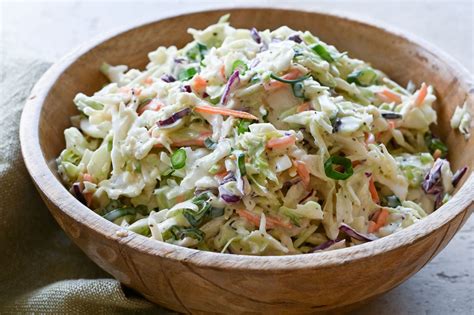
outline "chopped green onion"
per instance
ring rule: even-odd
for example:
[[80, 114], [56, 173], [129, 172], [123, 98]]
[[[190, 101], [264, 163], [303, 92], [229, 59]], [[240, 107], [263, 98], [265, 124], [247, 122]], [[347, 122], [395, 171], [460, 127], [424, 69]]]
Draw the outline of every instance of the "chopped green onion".
[[171, 162], [173, 169], [177, 170], [182, 168], [185, 166], [187, 157], [186, 152], [184, 149], [178, 149], [172, 154], [171, 158]]
[[295, 47], [293, 48], [294, 52], [294, 58], [298, 57], [299, 56], [303, 55], [303, 52], [300, 48], [296, 47]]
[[211, 208], [211, 204], [209, 203], [210, 197], [209, 193], [205, 192], [193, 198], [192, 202], [199, 207], [197, 211], [189, 209], [183, 209], [183, 215], [187, 220], [193, 227], [200, 225], [204, 219], [206, 219], [209, 215], [209, 211]]
[[333, 62], [334, 60], [330, 54], [325, 47], [320, 44], [316, 44], [311, 47], [312, 50], [316, 53], [323, 59], [329, 62]]
[[175, 170], [172, 168], [170, 168], [168, 169], [161, 174], [161, 176], [166, 177], [166, 176], [170, 176]]
[[210, 137], [209, 137], [205, 139], [204, 142], [205, 147], [211, 150], [215, 149], [217, 145], [217, 143], [213, 141]]
[[204, 238], [204, 232], [203, 232], [197, 228], [186, 228], [175, 225], [172, 225], [169, 230], [173, 236], [176, 240], [181, 240], [185, 238], [186, 237], [190, 237], [195, 239], [199, 241], [199, 242], [203, 240]]
[[374, 70], [370, 68], [366, 68], [361, 70], [355, 71], [348, 75], [346, 81], [349, 83], [355, 83], [356, 85], [363, 86], [368, 86], [372, 85], [375, 81], [377, 77], [377, 75]]
[[237, 160], [238, 167], [240, 171], [242, 177], [246, 175], [245, 158], [245, 154], [242, 153], [238, 155]]
[[148, 225], [147, 219], [141, 219], [143, 220], [139, 220], [130, 225], [127, 229], [136, 233], [139, 234], [146, 236], [150, 235], [150, 229]]
[[251, 123], [251, 121], [243, 119], [241, 119], [237, 127], [237, 131], [239, 135], [249, 131], [249, 126]]
[[430, 155], [432, 154], [426, 153], [421, 153], [420, 156], [420, 161], [424, 164], [433, 163], [433, 161], [434, 161], [432, 156]]
[[437, 149], [441, 151], [441, 157], [443, 158], [447, 156], [448, 150], [447, 146], [438, 138], [434, 137], [430, 134], [428, 133], [425, 137], [425, 141], [431, 153], [433, 154]]
[[[352, 163], [350, 159], [340, 156], [331, 156], [324, 164], [325, 172], [327, 177], [337, 180], [344, 180], [348, 178], [353, 175], [353, 172]], [[333, 166], [335, 165], [339, 165], [344, 167], [344, 172], [340, 172], [335, 170]]]
[[122, 208], [113, 210], [103, 215], [103, 218], [108, 219], [106, 220], [112, 221], [116, 220], [116, 219], [126, 215], [134, 215], [137, 213], [137, 209], [129, 207], [125, 208]]
[[248, 66], [241, 60], [235, 60], [232, 65], [231, 70], [232, 74], [235, 70], [239, 70], [240, 73], [243, 74], [248, 70]]
[[271, 73], [270, 76], [271, 78], [284, 83], [292, 84], [303, 81], [309, 78], [310, 77], [309, 75], [305, 75], [296, 79], [292, 80], [288, 80], [277, 76], [275, 74]]
[[107, 148], [108, 152], [111, 152], [113, 147], [113, 141], [114, 140], [110, 139], [107, 144]]
[[297, 82], [293, 84], [292, 85], [292, 90], [295, 97], [300, 98], [304, 98], [304, 86], [303, 82]]
[[218, 98], [209, 98], [209, 102], [213, 104], [213, 105], [217, 105], [220, 101], [220, 97], [216, 97]]
[[189, 69], [184, 69], [180, 71], [178, 75], [178, 79], [181, 81], [187, 81], [193, 78], [196, 73], [197, 73], [197, 69], [195, 68], [187, 68]]
[[433, 152], [437, 150], [435, 149], [439, 149], [442, 153], [442, 157], [445, 157], [448, 151], [448, 149], [446, 145], [439, 139], [437, 138], [433, 138], [431, 141], [430, 147]]
[[191, 60], [196, 61], [202, 61], [204, 58], [204, 56], [208, 49], [206, 48], [208, 47], [200, 43], [197, 43], [197, 44], [186, 52], [186, 56]]
[[250, 80], [250, 84], [254, 84], [260, 82], [260, 80], [259, 76], [255, 73]]
[[133, 168], [134, 172], [139, 173], [141, 173], [141, 165], [140, 161], [134, 161]]

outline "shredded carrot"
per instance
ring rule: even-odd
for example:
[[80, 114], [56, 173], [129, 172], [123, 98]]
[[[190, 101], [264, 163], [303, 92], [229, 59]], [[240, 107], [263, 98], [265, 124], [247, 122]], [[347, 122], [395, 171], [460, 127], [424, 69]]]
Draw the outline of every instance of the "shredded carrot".
[[231, 116], [246, 119], [254, 120], [258, 120], [258, 118], [251, 114], [246, 112], [235, 110], [219, 107], [215, 107], [204, 105], [197, 105], [199, 106], [195, 106], [194, 110], [199, 113], [212, 114], [218, 114], [226, 116]]
[[354, 168], [359, 165], [363, 163], [362, 162], [361, 160], [354, 160], [356, 161], [352, 161], [352, 167]]
[[207, 85], [207, 81], [203, 78], [200, 76], [198, 75], [194, 77], [192, 87], [194, 91], [201, 93], [205, 91]]
[[[272, 90], [281, 88], [287, 86], [289, 86], [289, 84], [275, 80], [272, 80], [269, 82], [264, 86], [265, 90]], [[301, 76], [301, 72], [297, 69], [292, 69], [291, 71], [282, 76], [283, 79], [288, 80], [293, 80]]]
[[225, 70], [225, 65], [223, 64], [220, 68], [220, 73], [223, 79], [226, 79]]
[[387, 209], [383, 208], [382, 208], [375, 213], [373, 217], [369, 222], [368, 228], [368, 232], [371, 233], [378, 231], [379, 229], [385, 225], [389, 215], [389, 211]]
[[228, 171], [224, 169], [224, 170], [216, 174], [216, 177], [220, 178], [218, 179], [223, 179], [228, 173]]
[[306, 102], [302, 104], [297, 107], [297, 113], [299, 113], [310, 110], [310, 106], [309, 102]]
[[142, 90], [143, 89], [138, 88], [134, 88], [132, 89], [135, 95], [135, 96], [139, 96], [141, 94]]
[[95, 183], [95, 181], [93, 177], [93, 176], [88, 173], [84, 173], [82, 177], [83, 182], [84, 181], [87, 181], [93, 183]]
[[146, 110], [157, 111], [159, 111], [163, 106], [163, 104], [154, 100], [152, 100], [152, 101], [145, 105], [138, 108], [137, 112], [139, 116], [143, 114]]
[[86, 192], [88, 193], [83, 193], [84, 198], [86, 201], [87, 206], [90, 207], [92, 205], [93, 197], [93, 193], [91, 192]]
[[301, 161], [297, 160], [294, 161], [294, 165], [296, 168], [297, 172], [301, 179], [306, 189], [308, 189], [310, 182], [310, 174], [308, 169], [305, 163]]
[[[169, 145], [172, 147], [180, 147], [193, 146], [204, 147], [205, 145], [205, 139], [212, 135], [212, 133], [210, 132], [202, 132], [197, 138], [193, 139], [189, 139], [179, 140], [174, 141]], [[164, 147], [162, 143], [158, 143], [153, 146], [157, 148], [162, 148]]]
[[436, 149], [433, 154], [434, 161], [435, 160], [436, 160], [441, 157], [442, 153], [441, 150], [437, 149]]
[[421, 106], [427, 94], [427, 85], [423, 82], [420, 89], [417, 97], [414, 104], [418, 107]]
[[377, 224], [375, 222], [371, 221], [369, 221], [368, 224], [368, 232], [371, 233], [375, 232], [377, 229]]
[[286, 136], [278, 138], [273, 138], [268, 141], [266, 145], [267, 148], [272, 149], [284, 149], [291, 146], [295, 144], [296, 139], [294, 135], [289, 135], [291, 136]]
[[379, 228], [385, 225], [389, 215], [389, 211], [387, 209], [383, 208], [380, 211], [379, 215], [378, 215], [376, 223], [377, 223], [378, 227]]
[[[260, 224], [261, 217], [246, 210], [242, 209], [237, 209], [239, 210], [235, 210], [240, 217], [244, 218], [254, 225], [258, 227]], [[266, 228], [269, 229], [276, 228], [274, 227], [278, 226], [286, 228], [292, 228], [293, 226], [289, 223], [284, 222], [279, 219], [274, 217], [266, 216]]]
[[143, 82], [145, 83], [143, 84], [150, 85], [153, 83], [153, 79], [150, 77], [146, 77], [148, 78], [145, 78]]
[[292, 69], [291, 71], [284, 75], [283, 76], [282, 78], [286, 80], [293, 80], [298, 78], [299, 77], [300, 77], [301, 72], [297, 69]]
[[401, 99], [400, 95], [390, 90], [386, 89], [381, 92], [376, 93], [378, 97], [379, 97], [385, 102], [389, 103], [394, 102], [397, 104], [401, 103], [402, 100]]
[[371, 175], [369, 182], [369, 190], [373, 201], [378, 204], [380, 201], [376, 188], [374, 182], [373, 178]]
[[178, 195], [176, 198], [176, 202], [179, 203], [184, 202], [186, 199], [184, 195]]

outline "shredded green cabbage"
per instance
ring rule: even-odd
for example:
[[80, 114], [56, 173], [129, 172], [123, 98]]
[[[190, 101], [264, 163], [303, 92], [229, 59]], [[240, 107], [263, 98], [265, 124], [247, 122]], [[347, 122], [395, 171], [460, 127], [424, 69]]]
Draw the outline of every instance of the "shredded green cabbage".
[[[228, 23], [228, 15], [204, 30], [188, 29], [194, 40], [183, 48], [161, 47], [148, 55], [150, 61], [144, 71], [105, 64], [100, 69], [111, 83], [90, 96], [80, 93], [73, 100], [81, 114], [74, 117], [75, 126], [64, 130], [66, 145], [57, 160], [58, 170], [64, 182], [76, 195], [80, 192], [91, 209], [130, 231], [171, 244], [218, 252], [255, 255], [276, 255], [306, 253], [319, 249], [357, 245], [362, 240], [341, 230], [341, 225], [346, 225], [370, 239], [391, 234], [420, 220], [451, 196], [453, 175], [446, 161], [438, 171], [433, 155], [440, 154], [423, 139], [435, 139], [437, 148], [445, 148], [440, 140], [432, 137], [428, 127], [438, 119], [432, 105], [436, 99], [431, 86], [411, 93], [366, 62], [353, 58], [309, 33], [284, 27], [260, 31], [234, 28]], [[465, 106], [455, 111], [451, 124], [469, 136], [470, 115]]]

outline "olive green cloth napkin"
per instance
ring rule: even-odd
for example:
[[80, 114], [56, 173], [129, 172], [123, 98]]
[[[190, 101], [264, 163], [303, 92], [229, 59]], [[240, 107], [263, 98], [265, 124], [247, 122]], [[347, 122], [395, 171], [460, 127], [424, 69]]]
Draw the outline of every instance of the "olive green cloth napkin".
[[68, 238], [56, 223], [37, 193], [27, 172], [21, 156], [19, 138], [19, 125], [21, 113], [25, 100], [34, 84], [50, 65], [44, 62], [21, 60], [7, 54], [2, 57], [0, 71], [0, 258], [0, 314], [48, 313], [61, 314], [141, 313], [170, 314], [170, 312], [156, 306], [121, 285], [87, 258]]

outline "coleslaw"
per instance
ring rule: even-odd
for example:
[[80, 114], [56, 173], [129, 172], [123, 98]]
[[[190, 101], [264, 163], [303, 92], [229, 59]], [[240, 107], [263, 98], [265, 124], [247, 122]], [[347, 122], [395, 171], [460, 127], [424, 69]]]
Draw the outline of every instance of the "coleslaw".
[[65, 184], [78, 199], [98, 214], [127, 230], [159, 241], [203, 250], [237, 254], [264, 255], [296, 254], [352, 246], [394, 233], [422, 219], [449, 199], [467, 168], [452, 172], [446, 157], [447, 147], [428, 129], [437, 119], [433, 104], [436, 99], [432, 87], [424, 83], [418, 89], [404, 88], [364, 61], [352, 58], [308, 32], [297, 31], [284, 26], [275, 30], [237, 29], [229, 25], [228, 15], [203, 30], [188, 29], [194, 40], [182, 48], [160, 47], [148, 55], [150, 61], [143, 71], [105, 64], [100, 68], [111, 82], [91, 96], [80, 93], [73, 100], [81, 114], [71, 118], [73, 126], [65, 130], [66, 147], [57, 159], [58, 170]]

